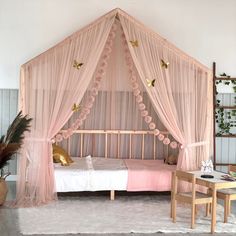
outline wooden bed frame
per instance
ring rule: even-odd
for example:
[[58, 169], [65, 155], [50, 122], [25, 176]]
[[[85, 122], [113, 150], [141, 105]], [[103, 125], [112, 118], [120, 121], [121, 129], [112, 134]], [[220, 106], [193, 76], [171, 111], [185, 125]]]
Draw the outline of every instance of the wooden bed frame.
[[[156, 158], [156, 142], [157, 136], [155, 136], [153, 131], [137, 130], [138, 131], [130, 130], [77, 130], [73, 131], [73, 134], [79, 134], [80, 136], [80, 157], [83, 157], [83, 150], [84, 140], [83, 138], [85, 134], [89, 134], [93, 135], [98, 134], [102, 134], [104, 135], [105, 145], [105, 158], [108, 158], [108, 135], [116, 135], [117, 137], [117, 146], [118, 148], [116, 158], [122, 158], [120, 155], [120, 135], [123, 134], [129, 135], [129, 159], [133, 159], [132, 155], [133, 137], [135, 135], [141, 135], [142, 137], [142, 145], [141, 143], [142, 152], [141, 159], [143, 160], [145, 159], [144, 155], [145, 147], [145, 136], [148, 135], [152, 135], [154, 136], [153, 143], [153, 160], [157, 159]], [[71, 153], [70, 146], [71, 141], [71, 137], [69, 137], [67, 143], [67, 150], [69, 154]], [[169, 132], [167, 131], [161, 131], [160, 133], [166, 136], [167, 137], [169, 136]], [[168, 145], [165, 145], [167, 154], [168, 156]], [[66, 132], [67, 131], [62, 129], [60, 133]]]
[[[111, 135], [116, 135], [117, 137], [117, 153], [116, 158], [119, 159], [123, 159], [120, 155], [120, 134], [124, 135], [124, 134], [129, 136], [129, 154], [128, 158], [131, 159], [136, 158], [132, 156], [133, 137], [136, 135], [140, 135], [142, 136], [141, 147], [141, 159], [143, 160], [145, 159], [144, 155], [145, 151], [145, 136], [149, 135], [153, 135], [153, 160], [157, 159], [156, 158], [156, 148], [157, 136], [154, 135], [154, 131], [138, 130], [137, 131], [133, 130], [76, 130], [72, 132], [75, 134], [80, 135], [80, 156], [78, 157], [83, 157], [84, 135], [86, 134], [95, 135], [99, 135], [103, 134], [104, 135], [105, 147], [105, 158], [109, 158], [108, 155], [108, 136]], [[67, 150], [70, 155], [71, 152], [70, 146], [72, 136], [67, 139]], [[110, 200], [114, 200], [115, 198], [115, 190], [111, 190], [110, 193]], [[162, 144], [165, 146], [164, 152], [166, 152], [165, 156], [168, 156], [169, 148], [168, 150], [168, 145], [167, 145]], [[168, 137], [170, 132], [166, 131], [159, 132], [167, 137]], [[62, 129], [60, 133], [66, 132], [67, 131]]]

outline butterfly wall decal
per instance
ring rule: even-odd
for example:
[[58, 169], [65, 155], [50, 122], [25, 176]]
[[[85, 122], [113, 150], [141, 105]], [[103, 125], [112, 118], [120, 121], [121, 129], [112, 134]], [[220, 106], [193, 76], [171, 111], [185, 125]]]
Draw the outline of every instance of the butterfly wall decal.
[[134, 47], [138, 47], [139, 45], [137, 40], [134, 41], [130, 40], [131, 45]]
[[75, 103], [74, 102], [72, 109], [73, 112], [78, 112], [80, 109], [80, 105], [78, 105]]
[[166, 69], [167, 69], [170, 63], [169, 62], [165, 62], [162, 58], [161, 61], [161, 66], [165, 68]]
[[148, 87], [152, 87], [150, 86], [154, 87], [155, 86], [155, 82], [156, 80], [155, 79], [151, 80], [147, 79], [147, 81], [146, 79]]
[[74, 62], [73, 67], [79, 70], [82, 66], [84, 63], [78, 63], [75, 59]]

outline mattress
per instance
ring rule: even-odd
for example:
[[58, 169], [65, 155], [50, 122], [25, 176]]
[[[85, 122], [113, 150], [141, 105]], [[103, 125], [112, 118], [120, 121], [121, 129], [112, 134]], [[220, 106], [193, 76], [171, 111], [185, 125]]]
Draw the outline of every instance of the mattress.
[[88, 156], [83, 158], [71, 158], [75, 161], [69, 166], [62, 166], [59, 164], [54, 164], [54, 171], [56, 190], [58, 192], [65, 192], [88, 191], [116, 190], [127, 190], [128, 175], [128, 171], [126, 166], [123, 160], [119, 159], [108, 159]]
[[117, 190], [136, 191], [171, 191], [171, 172], [175, 170], [176, 166], [167, 165], [163, 163], [163, 160], [127, 160], [87, 156], [83, 158], [71, 158], [75, 161], [69, 166], [62, 166], [59, 164], [54, 164], [54, 170], [56, 190], [58, 192], [95, 191]]
[[176, 170], [176, 165], [168, 165], [163, 162], [163, 160], [125, 160], [126, 165], [128, 169], [128, 176], [127, 191], [170, 191], [171, 189], [171, 185], [172, 171]]

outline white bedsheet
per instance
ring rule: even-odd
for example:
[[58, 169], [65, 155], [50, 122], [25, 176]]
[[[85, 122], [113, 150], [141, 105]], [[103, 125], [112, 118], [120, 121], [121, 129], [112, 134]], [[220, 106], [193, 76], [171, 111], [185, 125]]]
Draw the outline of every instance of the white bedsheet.
[[86, 191], [112, 190], [127, 190], [128, 172], [125, 164], [123, 160], [117, 159], [107, 159], [96, 157], [89, 156], [84, 158], [73, 158], [74, 162], [69, 166], [64, 167], [59, 164], [53, 165], [55, 166], [54, 171], [56, 187], [56, 191], [59, 192]]

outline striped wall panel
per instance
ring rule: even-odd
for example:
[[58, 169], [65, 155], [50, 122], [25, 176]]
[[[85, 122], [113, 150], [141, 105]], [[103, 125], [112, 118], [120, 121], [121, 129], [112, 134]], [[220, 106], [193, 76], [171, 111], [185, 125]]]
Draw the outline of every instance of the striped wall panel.
[[[17, 114], [18, 102], [18, 89], [0, 89], [0, 135], [5, 134], [8, 127], [11, 122]], [[236, 163], [236, 138], [222, 138], [216, 137], [216, 159], [218, 163]], [[233, 106], [235, 101], [235, 94], [220, 94], [216, 96], [221, 100], [223, 106], [224, 105], [229, 106]], [[16, 160], [12, 160], [7, 167], [7, 170], [11, 172], [14, 176], [16, 173]], [[222, 170], [226, 170], [226, 168], [220, 166], [216, 169]], [[236, 130], [233, 130], [235, 134]]]
[[[236, 165], [236, 138], [226, 138], [216, 137], [216, 163], [235, 163]], [[235, 106], [236, 102], [236, 94], [232, 93], [222, 93], [217, 95], [217, 99], [221, 100], [220, 101], [220, 105], [227, 106]], [[227, 167], [220, 166], [216, 169], [224, 171], [227, 171]], [[230, 132], [234, 134], [236, 134], [236, 128], [234, 127], [235, 128], [231, 128]], [[234, 120], [236, 123], [236, 117], [232, 117], [231, 120]], [[231, 111], [230, 109], [226, 111]]]
[[[17, 114], [18, 108], [18, 90], [16, 89], [0, 89], [0, 134], [1, 136], [6, 133], [7, 129], [9, 125], [13, 120]], [[9, 162], [9, 164], [5, 169], [5, 171], [7, 171], [11, 172], [12, 175], [16, 175], [16, 169], [17, 165], [16, 158], [15, 158]]]

